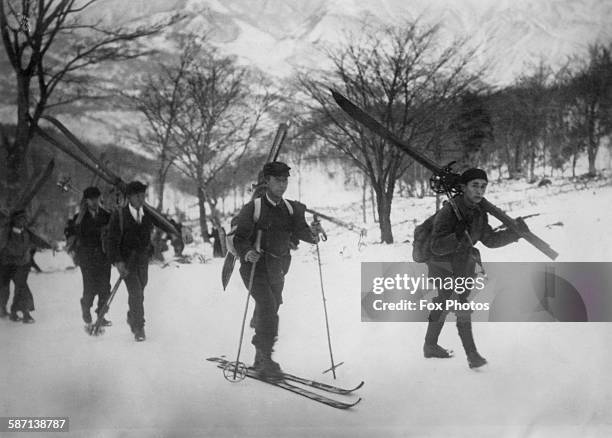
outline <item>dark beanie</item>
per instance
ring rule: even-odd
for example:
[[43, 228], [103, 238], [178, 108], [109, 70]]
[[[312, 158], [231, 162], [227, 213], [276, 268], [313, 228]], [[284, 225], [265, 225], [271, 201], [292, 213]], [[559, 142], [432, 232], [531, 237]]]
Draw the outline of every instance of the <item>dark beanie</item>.
[[263, 168], [263, 176], [274, 176], [278, 177], [283, 176], [290, 176], [289, 171], [290, 171], [290, 167], [284, 163], [279, 161], [275, 162], [266, 163]]
[[86, 199], [92, 199], [100, 197], [101, 193], [99, 189], [94, 186], [90, 186], [92, 187], [87, 187], [83, 192], [83, 198]]
[[482, 179], [486, 181], [488, 181], [487, 175], [485, 171], [481, 169], [477, 168], [471, 168], [462, 173], [460, 180], [461, 184], [466, 184], [470, 181], [476, 179]]

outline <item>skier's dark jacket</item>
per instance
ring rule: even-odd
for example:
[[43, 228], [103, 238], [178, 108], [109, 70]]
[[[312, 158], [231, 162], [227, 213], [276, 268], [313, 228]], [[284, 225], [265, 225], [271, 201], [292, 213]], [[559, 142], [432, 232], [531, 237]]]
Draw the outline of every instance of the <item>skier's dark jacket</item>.
[[103, 228], [108, 224], [111, 217], [111, 214], [100, 207], [94, 219], [88, 209], [84, 214], [80, 224], [75, 225], [79, 214], [75, 215], [71, 223], [67, 228], [67, 233], [76, 235], [79, 243], [79, 247], [96, 248], [102, 248], [102, 238], [101, 233]]
[[[118, 210], [111, 216], [107, 249], [108, 255], [110, 262], [114, 264], [121, 261], [128, 263], [133, 256], [140, 262], [145, 262], [150, 255], [151, 243], [151, 235], [153, 228], [153, 224], [150, 216], [145, 211], [140, 224], [138, 224], [131, 214], [128, 206]], [[123, 215], [123, 234], [121, 230], [119, 214]]]
[[32, 242], [32, 237], [29, 231], [25, 228], [20, 235], [12, 231], [12, 227], [7, 226], [5, 227], [0, 227], [0, 264], [7, 265], [13, 265], [22, 266], [31, 262], [31, 250], [34, 246]]
[[[465, 266], [465, 262], [470, 256], [471, 249], [465, 237], [458, 239], [454, 232], [459, 221], [451, 205], [447, 202], [435, 216], [431, 239], [432, 262], [445, 262], [450, 263], [455, 274], [459, 274], [457, 270], [459, 266]], [[467, 223], [467, 229], [474, 245], [479, 241], [489, 248], [501, 247], [517, 241], [519, 237], [510, 229], [494, 231], [488, 223], [488, 214], [478, 205], [468, 205], [462, 194], [453, 198], [462, 216]], [[469, 275], [473, 273], [473, 268], [468, 268], [464, 274]]]
[[264, 261], [269, 275], [276, 276], [284, 276], [288, 271], [291, 259], [290, 250], [290, 242], [297, 244], [299, 240], [311, 243], [316, 243], [315, 237], [305, 219], [305, 212], [306, 206], [296, 201], [289, 201], [294, 210], [292, 215], [282, 200], [275, 207], [264, 193], [262, 200], [261, 213], [256, 225], [253, 220], [254, 212], [254, 200], [247, 203], [241, 210], [237, 217], [234, 244], [242, 263], [245, 263], [245, 256], [249, 250], [253, 249], [257, 230], [262, 230], [261, 248], [263, 256], [260, 260]]

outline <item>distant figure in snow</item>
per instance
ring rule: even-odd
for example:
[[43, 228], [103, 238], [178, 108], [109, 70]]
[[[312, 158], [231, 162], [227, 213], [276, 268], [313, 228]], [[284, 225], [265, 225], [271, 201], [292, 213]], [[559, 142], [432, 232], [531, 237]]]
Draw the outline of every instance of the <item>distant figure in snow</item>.
[[[279, 306], [283, 303], [282, 296], [285, 276], [289, 269], [291, 259], [290, 250], [291, 244], [296, 245], [299, 239], [313, 244], [318, 242], [318, 233], [314, 233], [305, 221], [305, 206], [301, 203], [282, 199], [287, 187], [290, 168], [285, 163], [273, 162], [265, 165], [263, 169], [263, 176], [265, 180], [265, 194], [258, 200], [252, 200], [243, 207], [237, 217], [234, 244], [241, 261], [240, 275], [248, 288], [253, 262], [255, 267], [251, 293], [256, 303], [253, 323], [255, 331], [252, 342], [256, 349], [254, 368], [262, 379], [275, 380], [282, 378], [280, 365], [272, 359], [273, 348], [277, 339], [279, 318], [278, 314]], [[262, 234], [260, 248], [256, 248], [256, 236], [260, 230]], [[255, 221], [254, 215], [257, 202], [260, 207], [259, 218]]]
[[[487, 188], [488, 180], [486, 172], [482, 169], [472, 168], [465, 171], [461, 176], [461, 193], [453, 198], [461, 214], [462, 220], [457, 217], [450, 203], [447, 202], [435, 216], [431, 238], [431, 248], [432, 256], [427, 262], [429, 279], [442, 278], [442, 284], [452, 283], [444, 281], [445, 278], [453, 278], [453, 285], [457, 277], [474, 278], [477, 264], [480, 263], [480, 254], [469, 242], [466, 231], [474, 244], [479, 241], [489, 248], [501, 247], [518, 240], [519, 236], [509, 229], [494, 232], [488, 222], [488, 214], [479, 205]], [[438, 345], [438, 339], [445, 321], [448, 310], [434, 310], [429, 313], [427, 330], [423, 349], [425, 357], [451, 358], [451, 352]], [[464, 348], [470, 368], [477, 368], [488, 362], [478, 353], [472, 333], [471, 310], [456, 311], [458, 333]], [[450, 300], [455, 292], [459, 303], [467, 303], [470, 290], [460, 293], [456, 292], [451, 288], [441, 288], [433, 301], [445, 307], [446, 300]], [[521, 218], [516, 221], [521, 230], [528, 231], [528, 227]]]
[[[21, 320], [25, 323], [35, 323], [30, 313], [34, 310], [33, 296], [27, 282], [31, 266], [31, 250], [34, 246], [31, 235], [26, 227], [27, 217], [24, 210], [19, 210], [11, 214], [7, 225], [0, 228], [0, 316], [5, 317], [8, 313], [6, 307], [8, 302], [10, 281], [14, 283], [14, 295], [10, 313], [10, 320], [17, 322]], [[18, 312], [22, 312], [22, 317], [18, 316]]]

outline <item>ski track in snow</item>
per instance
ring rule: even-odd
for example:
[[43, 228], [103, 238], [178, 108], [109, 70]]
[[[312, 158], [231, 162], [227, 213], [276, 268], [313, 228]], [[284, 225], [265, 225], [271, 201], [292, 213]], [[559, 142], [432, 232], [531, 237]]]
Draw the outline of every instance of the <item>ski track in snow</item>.
[[[356, 234], [330, 229], [330, 241], [321, 244], [327, 302], [335, 362], [346, 362], [337, 369], [338, 381], [320, 373], [330, 366], [317, 268], [313, 248], [303, 243], [294, 258], [287, 280], [280, 315], [280, 336], [274, 356], [288, 372], [347, 387], [365, 379], [366, 385], [357, 392], [364, 400], [349, 412], [332, 409], [251, 379], [231, 384], [206, 357], [222, 355], [235, 359], [246, 293], [236, 271], [225, 293], [219, 283], [222, 260], [216, 259], [205, 264], [151, 266], [145, 297], [147, 342], [135, 343], [126, 323], [127, 293], [122, 284], [108, 316], [114, 323], [100, 338], [85, 335], [80, 317], [81, 278], [78, 269], [31, 275], [29, 282], [36, 300], [35, 325], [0, 320], [0, 342], [2, 346], [0, 416], [69, 416], [71, 437], [294, 436], [608, 436], [612, 430], [612, 376], [607, 367], [612, 359], [612, 332], [608, 323], [474, 323], [476, 343], [490, 364], [480, 372], [469, 370], [453, 323], [446, 324], [439, 343], [456, 351], [453, 360], [424, 359], [421, 352], [426, 323], [362, 323], [360, 307], [360, 261], [410, 261], [411, 244], [377, 245], [375, 232], [369, 236], [369, 245], [360, 253], [356, 248]], [[559, 261], [612, 261], [609, 212], [612, 208], [612, 186], [546, 196], [544, 188], [537, 203], [524, 202], [511, 214], [544, 213], [530, 220], [530, 227], [560, 253]], [[486, 261], [544, 260], [532, 246], [521, 243], [498, 250], [481, 249]], [[36, 258], [43, 268], [62, 266], [64, 254], [40, 253]], [[251, 330], [247, 328], [241, 359], [252, 362]], [[394, 229], [398, 242], [411, 235], [412, 223]], [[426, 217], [426, 210], [404, 212], [404, 217]], [[558, 220], [565, 225], [545, 228]]]

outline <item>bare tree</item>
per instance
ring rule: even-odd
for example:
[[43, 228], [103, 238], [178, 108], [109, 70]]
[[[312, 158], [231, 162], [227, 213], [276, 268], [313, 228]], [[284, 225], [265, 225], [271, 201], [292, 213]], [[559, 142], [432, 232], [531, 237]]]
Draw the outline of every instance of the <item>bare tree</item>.
[[327, 86], [336, 87], [409, 144], [422, 151], [427, 151], [443, 159], [443, 143], [449, 131], [450, 122], [449, 105], [455, 104], [461, 94], [476, 83], [480, 73], [468, 71], [473, 54], [466, 47], [465, 42], [457, 41], [443, 46], [438, 40], [438, 26], [422, 27], [416, 21], [397, 26], [381, 26], [364, 24], [359, 35], [350, 35], [343, 48], [328, 50], [327, 55], [333, 66], [333, 70], [322, 72], [319, 81], [311, 73], [300, 75], [299, 80], [302, 89], [311, 100], [312, 130], [351, 160], [353, 164], [366, 174], [375, 193], [382, 242], [393, 243], [393, 238], [390, 217], [393, 196], [397, 181], [413, 163], [401, 151], [344, 116], [329, 96]]
[[588, 174], [593, 177], [596, 173], [595, 162], [597, 152], [603, 138], [612, 132], [612, 58], [611, 54], [612, 44], [606, 46], [599, 44], [589, 46], [589, 56], [586, 64], [573, 74], [570, 83], [573, 100], [571, 108], [573, 128], [580, 132], [587, 151], [589, 169]]
[[177, 148], [176, 144], [177, 138], [178, 121], [187, 101], [187, 82], [186, 77], [194, 62], [194, 57], [198, 51], [198, 47], [193, 39], [183, 41], [183, 49], [178, 60], [160, 63], [155, 73], [146, 76], [138, 91], [131, 95], [123, 93], [129, 98], [131, 106], [143, 115], [147, 126], [136, 128], [136, 135], [140, 144], [147, 150], [155, 155], [158, 163], [156, 179], [158, 201], [157, 206], [158, 210], [163, 211], [163, 205], [165, 185], [168, 172], [176, 158]]
[[142, 38], [157, 33], [173, 20], [161, 23], [131, 28], [104, 25], [101, 21], [87, 22], [83, 20], [83, 12], [99, 0], [80, 1], [72, 0], [3, 0], [0, 4], [0, 31], [4, 48], [15, 74], [15, 90], [17, 106], [17, 125], [15, 137], [7, 151], [9, 184], [15, 185], [26, 175], [25, 162], [30, 141], [33, 135], [33, 126], [37, 124], [41, 116], [49, 108], [74, 102], [89, 95], [88, 86], [91, 82], [94, 67], [102, 63], [132, 59], [151, 52], [139, 42]]
[[[234, 58], [222, 55], [214, 47], [201, 47], [194, 63], [186, 77], [186, 90], [188, 97], [177, 121], [177, 168], [193, 181], [197, 191], [202, 237], [207, 241], [209, 234], [206, 219], [206, 204], [209, 200], [208, 189], [223, 170], [241, 157], [258, 133], [258, 127], [263, 115], [274, 97], [263, 84], [263, 78], [256, 78], [254, 74], [245, 68], [238, 66]], [[215, 199], [211, 205], [215, 205]]]

